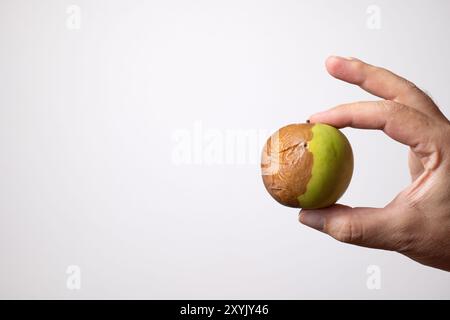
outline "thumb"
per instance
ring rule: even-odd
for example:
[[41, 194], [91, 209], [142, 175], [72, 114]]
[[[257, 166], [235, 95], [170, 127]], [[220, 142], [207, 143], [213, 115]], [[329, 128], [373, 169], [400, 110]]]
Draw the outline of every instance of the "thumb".
[[328, 208], [312, 210], [303, 210], [300, 212], [299, 221], [303, 224], [325, 233], [342, 242], [373, 248], [389, 250], [398, 250], [402, 242], [400, 233], [395, 231], [402, 229], [396, 227], [390, 208], [365, 208], [361, 207], [353, 208], [342, 205], [334, 205]]

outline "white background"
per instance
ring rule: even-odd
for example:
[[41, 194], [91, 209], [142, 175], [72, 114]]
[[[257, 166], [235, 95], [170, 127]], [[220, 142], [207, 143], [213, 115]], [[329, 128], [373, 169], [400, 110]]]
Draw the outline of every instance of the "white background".
[[[450, 69], [449, 23], [450, 1], [268, 1], [245, 0], [145, 1], [34, 1], [0, 0], [0, 298], [147, 298], [151, 299], [206, 298], [298, 299], [303, 298], [450, 298], [450, 274], [418, 264], [399, 254], [342, 244], [297, 222], [298, 211], [280, 206], [264, 191], [258, 163], [194, 165], [175, 165], [172, 155], [175, 145], [172, 135], [179, 130], [191, 132], [198, 120], [205, 130], [274, 130], [289, 123], [305, 121], [310, 114], [348, 101], [374, 99], [359, 89], [331, 78], [324, 69], [324, 61], [329, 54], [352, 56], [392, 69], [428, 91], [448, 117], [450, 113], [449, 73]], [[353, 180], [341, 202], [351, 205], [383, 206], [409, 183], [406, 148], [378, 132], [344, 129], [355, 151], [355, 170]], [[81, 267], [81, 290], [69, 290], [66, 286], [68, 265]], [[366, 285], [368, 265], [381, 267], [381, 290], [369, 290]], [[366, 8], [375, 3], [381, 10], [381, 29], [368, 29]], [[69, 29], [67, 7], [73, 3], [81, 8], [80, 30]]]

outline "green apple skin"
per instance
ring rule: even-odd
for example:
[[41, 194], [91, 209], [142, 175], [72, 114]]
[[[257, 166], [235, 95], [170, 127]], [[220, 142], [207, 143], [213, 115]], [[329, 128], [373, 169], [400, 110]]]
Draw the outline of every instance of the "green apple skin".
[[305, 193], [297, 197], [300, 207], [306, 209], [315, 209], [327, 207], [335, 203], [345, 192], [352, 178], [354, 162], [352, 149], [350, 143], [341, 131], [331, 126], [325, 124], [317, 123], [312, 128], [312, 138], [308, 143], [308, 150], [313, 154], [313, 164], [311, 172], [311, 177], [307, 184]]

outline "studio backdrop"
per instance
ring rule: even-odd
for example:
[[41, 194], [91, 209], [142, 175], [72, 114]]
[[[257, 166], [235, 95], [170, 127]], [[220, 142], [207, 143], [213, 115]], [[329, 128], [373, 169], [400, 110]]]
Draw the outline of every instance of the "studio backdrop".
[[[450, 84], [449, 1], [378, 0], [374, 1], [226, 0], [125, 0], [66, 1], [0, 0], [0, 298], [87, 299], [96, 298], [153, 299], [231, 299], [388, 298], [450, 298], [450, 273], [423, 266], [400, 254], [343, 244], [298, 222], [299, 210], [281, 206], [266, 192], [261, 178], [260, 159], [262, 147], [268, 136], [283, 125], [305, 122], [311, 114], [343, 103], [376, 99], [361, 89], [330, 77], [323, 63], [329, 55], [351, 56], [390, 69], [414, 82], [434, 99], [445, 115], [450, 116]], [[407, 162], [408, 148], [376, 131], [343, 129], [354, 150], [354, 174], [348, 190], [339, 201], [352, 206], [384, 206], [410, 183]]]

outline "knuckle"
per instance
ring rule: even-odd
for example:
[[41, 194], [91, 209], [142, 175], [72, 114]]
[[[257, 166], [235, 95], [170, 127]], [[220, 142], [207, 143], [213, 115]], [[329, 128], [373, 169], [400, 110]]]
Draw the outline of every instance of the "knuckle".
[[422, 234], [422, 230], [420, 230], [424, 224], [423, 220], [420, 214], [413, 214], [418, 211], [415, 205], [409, 203], [405, 211], [410, 213], [407, 215], [401, 217], [403, 218], [398, 218], [398, 221], [394, 222], [395, 226], [394, 228], [395, 232], [394, 231], [392, 235], [393, 237], [391, 245], [391, 249], [404, 254], [407, 254], [413, 251], [418, 240], [418, 235]]
[[363, 231], [360, 225], [353, 219], [347, 219], [342, 222], [331, 230], [330, 231], [330, 235], [337, 240], [341, 242], [348, 243], [358, 243], [362, 242], [363, 236]]
[[381, 102], [380, 100], [380, 105], [384, 112], [385, 112], [390, 115], [393, 115], [403, 111], [406, 110], [407, 107], [404, 105], [398, 103], [391, 100], [382, 100]]
[[416, 242], [416, 238], [414, 235], [410, 234], [403, 234], [405, 235], [398, 236], [394, 242], [393, 240], [392, 246], [392, 250], [394, 250], [398, 252], [403, 254], [407, 254], [414, 251], [415, 244]]
[[417, 85], [409, 80], [402, 78], [403, 83], [406, 89], [407, 88], [409, 90], [413, 90], [417, 91], [417, 90], [421, 91], [417, 86]]
[[359, 60], [354, 60], [353, 63], [353, 67], [355, 71], [355, 72], [359, 73], [363, 73], [368, 66], [367, 64]]
[[406, 95], [414, 93], [424, 94], [422, 95], [427, 96], [416, 84], [409, 80], [404, 78], [400, 78], [401, 85], [400, 88], [400, 95]]

